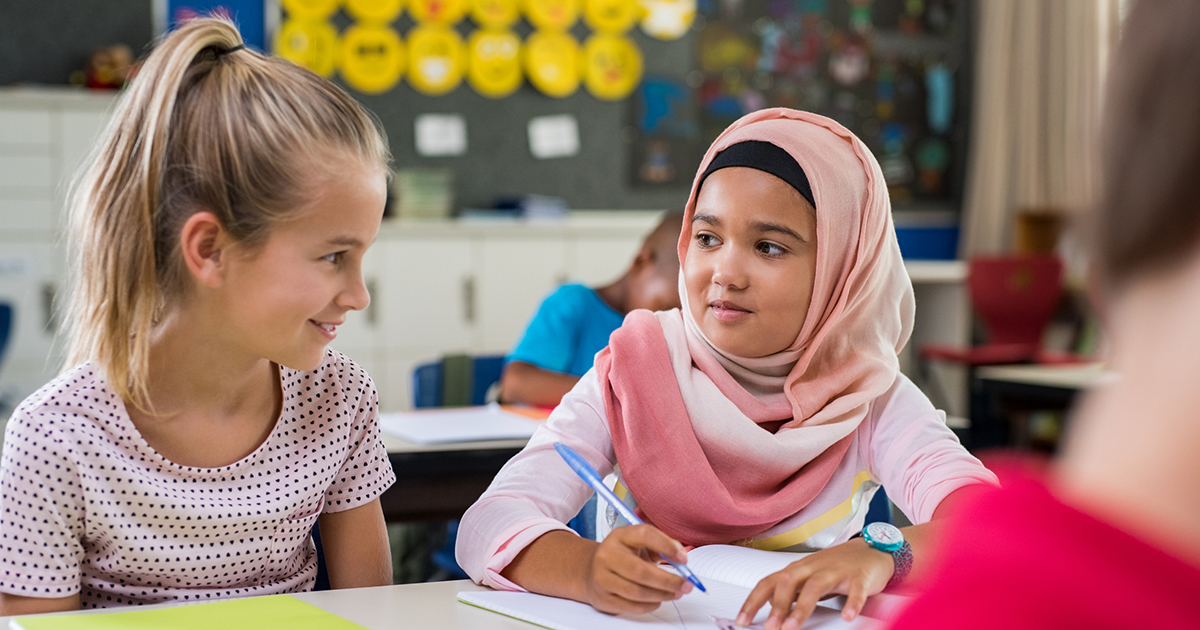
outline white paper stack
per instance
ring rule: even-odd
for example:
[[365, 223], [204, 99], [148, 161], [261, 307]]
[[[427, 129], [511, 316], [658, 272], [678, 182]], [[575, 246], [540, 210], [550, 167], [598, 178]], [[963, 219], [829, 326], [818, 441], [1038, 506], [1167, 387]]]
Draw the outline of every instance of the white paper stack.
[[384, 413], [379, 415], [381, 428], [384, 433], [417, 444], [432, 444], [453, 442], [510, 439], [528, 439], [542, 423], [503, 409], [500, 405], [492, 404], [487, 406], [423, 410], [399, 413]]

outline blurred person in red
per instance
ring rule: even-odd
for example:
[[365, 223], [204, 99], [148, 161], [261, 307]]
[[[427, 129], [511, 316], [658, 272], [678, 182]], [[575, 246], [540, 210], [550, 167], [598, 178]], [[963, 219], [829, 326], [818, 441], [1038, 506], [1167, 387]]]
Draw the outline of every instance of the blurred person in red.
[[894, 621], [893, 630], [952, 628], [1200, 628], [1200, 414], [1200, 171], [1200, 3], [1193, 0], [1140, 0], [1131, 11], [1110, 75], [1102, 135], [1103, 183], [1091, 223], [1093, 283], [1113, 343], [1109, 366], [1119, 377], [1089, 392], [1073, 416], [1071, 431], [1058, 460], [1039, 471], [1013, 466], [998, 470], [1005, 488], [981, 495], [965, 507], [939, 558], [932, 561], [925, 592]]

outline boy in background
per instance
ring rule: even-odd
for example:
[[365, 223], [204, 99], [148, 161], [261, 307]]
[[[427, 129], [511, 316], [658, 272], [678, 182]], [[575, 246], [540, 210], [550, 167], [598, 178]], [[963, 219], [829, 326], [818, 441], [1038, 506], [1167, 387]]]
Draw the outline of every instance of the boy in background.
[[546, 407], [556, 407], [561, 399], [592, 366], [595, 354], [607, 346], [610, 334], [621, 326], [626, 314], [637, 309], [656, 311], [680, 308], [678, 288], [679, 266], [677, 248], [683, 216], [682, 212], [669, 212], [646, 238], [626, 273], [613, 283], [594, 289], [578, 284], [562, 285], [542, 302], [521, 339], [506, 360], [500, 383], [500, 399], [506, 403], [520, 403]]

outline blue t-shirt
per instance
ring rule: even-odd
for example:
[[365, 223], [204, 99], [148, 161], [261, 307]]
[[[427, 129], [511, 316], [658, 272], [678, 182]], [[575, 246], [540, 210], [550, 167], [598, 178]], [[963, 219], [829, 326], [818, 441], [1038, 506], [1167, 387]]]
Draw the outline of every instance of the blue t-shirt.
[[624, 316], [607, 305], [593, 289], [577, 284], [568, 284], [560, 287], [544, 299], [507, 361], [523, 361], [547, 370], [582, 376], [593, 366], [595, 354], [607, 346], [611, 333], [621, 326]]

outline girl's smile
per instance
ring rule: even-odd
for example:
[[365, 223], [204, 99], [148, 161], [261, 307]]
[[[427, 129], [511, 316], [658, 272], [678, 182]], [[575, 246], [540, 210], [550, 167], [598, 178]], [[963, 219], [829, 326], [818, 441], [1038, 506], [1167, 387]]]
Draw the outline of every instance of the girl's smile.
[[715, 299], [711, 301], [709, 305], [714, 317], [720, 321], [730, 323], [742, 320], [754, 313], [748, 309], [744, 308], [736, 303], [728, 300]]
[[318, 328], [318, 330], [331, 342], [336, 336], [336, 327], [345, 321], [344, 320], [334, 323], [321, 322], [310, 319], [309, 322]]

